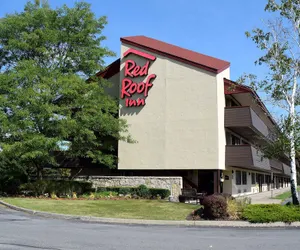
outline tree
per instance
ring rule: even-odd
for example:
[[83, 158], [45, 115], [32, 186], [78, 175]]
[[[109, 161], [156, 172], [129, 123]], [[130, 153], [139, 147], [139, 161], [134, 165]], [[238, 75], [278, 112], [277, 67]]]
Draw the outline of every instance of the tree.
[[287, 150], [289, 156], [291, 168], [291, 188], [293, 204], [299, 205], [299, 200], [297, 190], [296, 165], [296, 152], [300, 146], [299, 141], [299, 119], [298, 108], [300, 104], [299, 82], [300, 70], [300, 0], [284, 0], [278, 1], [272, 0], [268, 0], [265, 10], [274, 14], [274, 18], [266, 22], [265, 30], [257, 28], [250, 32], [246, 32], [246, 36], [252, 38], [258, 48], [265, 53], [255, 62], [260, 65], [267, 65], [269, 72], [265, 79], [260, 81], [254, 75], [248, 75], [248, 78], [254, 86], [265, 91], [270, 99], [276, 107], [282, 108], [282, 119], [277, 129], [276, 136], [272, 144], [267, 149], [267, 154], [277, 157], [282, 156], [282, 150]]
[[20, 164], [35, 169], [39, 179], [44, 166], [60, 166], [72, 159], [89, 158], [94, 162], [115, 168], [117, 162], [116, 145], [118, 140], [131, 141], [127, 131], [126, 122], [118, 117], [118, 102], [106, 94], [105, 89], [110, 85], [103, 79], [97, 79], [93, 77], [97, 71], [103, 69], [104, 57], [113, 56], [113, 52], [100, 45], [105, 38], [102, 33], [106, 23], [106, 17], [96, 18], [90, 9], [90, 5], [84, 2], [77, 2], [74, 7], [70, 8], [65, 5], [53, 10], [46, 1], [34, 1], [26, 4], [23, 12], [7, 15], [0, 22], [0, 127], [1, 156], [10, 159], [17, 159]]

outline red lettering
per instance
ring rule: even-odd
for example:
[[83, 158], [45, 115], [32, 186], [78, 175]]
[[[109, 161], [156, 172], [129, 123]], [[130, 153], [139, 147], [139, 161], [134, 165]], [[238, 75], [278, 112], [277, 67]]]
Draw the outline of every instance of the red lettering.
[[145, 84], [145, 88], [144, 95], [146, 97], [148, 96], [148, 92], [149, 90], [153, 85], [151, 82], [151, 80], [156, 78], [156, 75], [155, 74], [151, 74], [147, 79]]
[[135, 106], [137, 105], [136, 100], [126, 99], [126, 106], [130, 107]]
[[135, 93], [137, 90], [137, 83], [132, 82], [129, 88], [130, 93], [131, 95]]
[[[131, 53], [132, 53], [145, 58], [148, 59], [143, 66], [137, 65], [135, 61], [131, 60], [126, 60], [124, 68], [124, 74], [125, 78], [122, 80], [121, 87], [121, 99], [125, 99], [125, 106], [130, 107], [145, 106], [145, 99], [148, 95], [149, 90], [153, 86], [152, 81], [156, 78], [155, 74], [148, 75], [150, 65], [150, 61], [155, 61], [156, 57], [133, 49], [129, 49], [128, 51], [124, 53], [124, 57]], [[142, 77], [144, 76], [148, 76], [145, 81], [139, 82], [135, 82], [129, 78]], [[137, 94], [141, 94], [145, 97], [143, 98], [131, 99], [132, 96], [137, 93]]]
[[136, 65], [132, 72], [132, 75], [136, 77], [137, 75], [138, 77], [141, 68], [138, 64], [137, 67]]
[[137, 101], [137, 106], [144, 106], [145, 104], [145, 99], [142, 99], [138, 98]]
[[145, 86], [144, 82], [142, 82], [138, 84], [137, 89], [137, 93], [139, 93], [139, 94], [143, 92], [145, 88]]
[[137, 100], [128, 99], [128, 97], [125, 101], [125, 105], [128, 107], [139, 106], [144, 106], [145, 104], [145, 99], [138, 98]]
[[129, 71], [131, 71], [135, 68], [136, 64], [133, 60], [127, 60], [125, 63], [125, 76], [128, 76], [133, 77], [133, 74]]
[[123, 99], [125, 95], [129, 97], [131, 97], [131, 93], [130, 95], [127, 91], [128, 87], [129, 89], [132, 83], [132, 80], [128, 79], [129, 78], [125, 78], [122, 80], [121, 93], [121, 98]]
[[150, 74], [152, 75], [149, 75], [146, 81], [147, 82], [142, 82], [138, 83], [138, 84], [132, 81], [131, 79], [125, 78], [122, 80], [121, 91], [121, 99], [122, 99], [127, 96], [127, 97], [131, 97], [132, 95], [136, 93], [141, 94], [142, 92], [144, 96], [147, 97], [148, 95], [149, 89], [154, 85], [150, 82], [157, 77], [156, 76], [155, 74]]
[[149, 61], [142, 67], [138, 65], [132, 60], [127, 60], [125, 63], [125, 76], [136, 77], [140, 76], [144, 76], [148, 75], [149, 63], [150, 65]]
[[149, 61], [141, 68], [140, 75], [140, 76], [144, 76], [148, 75], [149, 63], [150, 65]]

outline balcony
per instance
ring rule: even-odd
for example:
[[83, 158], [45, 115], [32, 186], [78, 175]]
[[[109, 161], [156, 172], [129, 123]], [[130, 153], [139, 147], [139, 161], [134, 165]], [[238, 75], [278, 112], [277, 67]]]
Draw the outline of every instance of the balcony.
[[248, 140], [253, 141], [255, 137], [259, 140], [263, 138], [264, 140], [269, 134], [269, 129], [261, 119], [250, 107], [240, 106], [233, 107], [225, 107], [225, 127], [230, 129], [234, 132], [242, 136]]
[[274, 159], [270, 159], [270, 163], [272, 172], [275, 174], [282, 174], [283, 172], [283, 163], [279, 161]]
[[254, 170], [269, 172], [271, 171], [271, 168], [269, 159], [265, 158], [262, 157], [262, 152], [249, 145], [227, 145], [226, 147], [225, 162], [226, 166], [238, 167], [247, 169]]
[[283, 171], [284, 175], [289, 176], [291, 176], [291, 170], [290, 166], [287, 165], [283, 163]]

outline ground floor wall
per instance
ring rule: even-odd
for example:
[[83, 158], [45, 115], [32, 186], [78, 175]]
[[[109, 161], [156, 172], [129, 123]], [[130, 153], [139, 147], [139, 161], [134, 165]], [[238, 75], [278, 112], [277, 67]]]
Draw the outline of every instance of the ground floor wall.
[[[275, 189], [284, 188], [289, 186], [289, 178], [270, 173], [244, 169], [233, 167], [226, 167], [225, 171], [217, 170], [135, 170], [123, 170], [99, 168], [86, 168], [79, 171], [75, 170], [71, 172], [78, 178], [87, 178], [93, 182], [95, 186], [137, 186], [143, 184], [149, 187], [158, 188], [166, 188], [170, 190], [173, 197], [178, 198], [182, 188], [194, 188], [199, 192], [205, 192], [209, 194], [216, 193], [221, 193], [232, 194], [233, 196], [248, 195]], [[179, 177], [181, 181], [177, 181]]]
[[231, 194], [234, 196], [246, 195], [253, 194], [261, 192], [269, 191], [275, 189], [284, 188], [290, 186], [289, 179], [288, 177], [279, 176], [273, 175], [270, 173], [263, 172], [250, 170], [231, 167], [227, 167], [225, 171], [223, 172], [224, 176], [223, 189], [223, 193]]
[[96, 189], [100, 187], [137, 187], [140, 185], [145, 185], [149, 188], [159, 188], [166, 189], [170, 190], [172, 198], [176, 201], [178, 200], [178, 197], [181, 193], [181, 189], [183, 188], [183, 184], [182, 177], [170, 177], [148, 176], [92, 176], [87, 179], [82, 177], [83, 178], [76, 178], [78, 181], [83, 179], [89, 181], [93, 183], [93, 187]]

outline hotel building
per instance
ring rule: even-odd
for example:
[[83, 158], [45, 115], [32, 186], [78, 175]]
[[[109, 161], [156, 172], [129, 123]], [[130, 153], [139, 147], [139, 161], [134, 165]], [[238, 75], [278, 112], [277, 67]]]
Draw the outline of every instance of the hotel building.
[[290, 170], [288, 161], [282, 161], [264, 158], [256, 146], [262, 143], [270, 143], [268, 136], [276, 124], [255, 91], [249, 87], [240, 85], [230, 79], [230, 63], [226, 61], [215, 58], [182, 48], [144, 36], [121, 37], [121, 57], [96, 75], [109, 80], [113, 85], [107, 93], [119, 99], [119, 116], [128, 121], [130, 134], [138, 142], [131, 144], [120, 141], [117, 149], [119, 161], [117, 170], [105, 172], [102, 168], [85, 169], [82, 173], [88, 175], [157, 176], [182, 176], [183, 187], [194, 187], [200, 192], [220, 192], [236, 195], [264, 192], [273, 188], [280, 188], [289, 186]]

